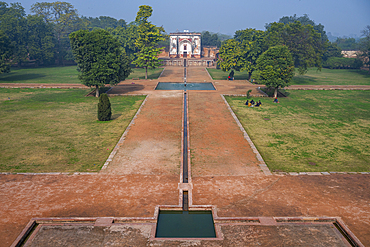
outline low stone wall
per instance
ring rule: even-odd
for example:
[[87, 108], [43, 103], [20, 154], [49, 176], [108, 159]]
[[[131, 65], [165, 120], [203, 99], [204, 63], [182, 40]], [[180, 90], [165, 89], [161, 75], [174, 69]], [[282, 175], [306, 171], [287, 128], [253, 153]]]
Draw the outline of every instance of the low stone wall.
[[211, 67], [213, 66], [217, 63], [212, 59], [163, 59], [159, 61], [161, 62], [160, 63], [166, 66], [184, 66], [184, 61], [186, 61], [186, 66], [192, 66]]

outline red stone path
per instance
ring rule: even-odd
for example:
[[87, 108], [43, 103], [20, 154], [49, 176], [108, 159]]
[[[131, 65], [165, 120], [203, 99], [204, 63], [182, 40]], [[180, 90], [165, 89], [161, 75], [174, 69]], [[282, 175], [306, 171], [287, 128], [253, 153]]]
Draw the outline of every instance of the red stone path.
[[[158, 81], [181, 81], [181, 68], [167, 67], [160, 80], [126, 81], [113, 89], [111, 94], [149, 94], [148, 100], [135, 122], [110, 167], [105, 171], [98, 174], [76, 175], [0, 175], [0, 242], [0, 246], [9, 246], [15, 239], [30, 219], [37, 217], [151, 217], [156, 205], [177, 205], [179, 201], [178, 185], [179, 181], [178, 171], [174, 170], [179, 156], [173, 156], [179, 149], [182, 134], [177, 131], [181, 128], [181, 118], [182, 96], [177, 92], [153, 90]], [[370, 175], [290, 176], [279, 175], [265, 176], [258, 168], [255, 157], [221, 98], [220, 94], [245, 94], [248, 89], [253, 89], [252, 93], [257, 94], [256, 86], [242, 81], [213, 81], [218, 91], [210, 92], [190, 91], [189, 97], [190, 145], [193, 163], [192, 200], [194, 205], [215, 205], [219, 216], [251, 217], [256, 216], [332, 216], [341, 217], [365, 246], [370, 246], [370, 194], [368, 189], [370, 182]], [[189, 68], [188, 81], [211, 81], [203, 68]], [[133, 160], [133, 167], [129, 167], [131, 163], [124, 158]], [[168, 154], [164, 149], [172, 150]], [[156, 151], [161, 155], [155, 156]]]

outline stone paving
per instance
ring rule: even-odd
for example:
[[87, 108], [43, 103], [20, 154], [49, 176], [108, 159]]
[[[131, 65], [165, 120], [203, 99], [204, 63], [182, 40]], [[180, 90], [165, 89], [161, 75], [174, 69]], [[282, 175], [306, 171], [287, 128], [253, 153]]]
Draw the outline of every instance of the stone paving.
[[[48, 174], [42, 175], [0, 174], [0, 246], [10, 246], [32, 218], [49, 217], [141, 217], [153, 218], [158, 205], [179, 205], [179, 166], [181, 154], [181, 143], [182, 93], [174, 91], [153, 91], [158, 81], [169, 82], [182, 82], [183, 67], [166, 67], [159, 80], [140, 80], [126, 81], [113, 88], [110, 94], [143, 94], [148, 95], [147, 101], [107, 169], [97, 174]], [[344, 222], [364, 245], [370, 245], [370, 194], [368, 188], [370, 181], [370, 174], [333, 174], [329, 176], [304, 175], [300, 176], [273, 175], [266, 176], [259, 165], [259, 161], [222, 99], [221, 94], [244, 94], [251, 88], [254, 95], [259, 94], [256, 86], [244, 81], [212, 81], [204, 68], [189, 67], [187, 76], [188, 82], [212, 82], [218, 91], [188, 91], [189, 99], [190, 145], [192, 162], [191, 199], [191, 205], [211, 205], [219, 217], [307, 217], [341, 217]], [[109, 239], [105, 232], [112, 231], [129, 237], [118, 239], [111, 235], [112, 241], [104, 244], [110, 244], [140, 246], [150, 245], [175, 246], [245, 246], [258, 243], [263, 246], [296, 246], [303, 243], [313, 246], [313, 242], [306, 242], [301, 230], [292, 231], [294, 225], [277, 228], [264, 228], [260, 226], [236, 225], [221, 225], [224, 240], [181, 240], [177, 241], [165, 240], [156, 241], [150, 240], [149, 228], [143, 223], [135, 226], [131, 224], [103, 230], [104, 226], [85, 226], [87, 230]], [[315, 246], [343, 246], [333, 235], [331, 227], [312, 231], [321, 236]], [[48, 241], [58, 227], [45, 227], [45, 239]], [[69, 230], [77, 240], [80, 236], [70, 226]], [[88, 242], [94, 238], [88, 237], [81, 246], [89, 246]], [[54, 242], [53, 246], [66, 246], [61, 242]], [[51, 242], [46, 242], [35, 246], [48, 246]], [[331, 236], [332, 243], [324, 241], [330, 241], [324, 236]], [[304, 230], [309, 237], [313, 235]]]

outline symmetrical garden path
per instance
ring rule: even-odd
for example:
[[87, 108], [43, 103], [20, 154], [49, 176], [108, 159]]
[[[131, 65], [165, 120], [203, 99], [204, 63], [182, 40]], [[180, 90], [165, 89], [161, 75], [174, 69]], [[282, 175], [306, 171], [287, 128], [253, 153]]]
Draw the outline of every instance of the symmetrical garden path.
[[[115, 156], [106, 169], [96, 174], [46, 174], [42, 175], [0, 174], [0, 242], [0, 246], [9, 246], [16, 238], [31, 218], [44, 217], [153, 217], [156, 205], [179, 205], [179, 171], [181, 151], [182, 91], [154, 91], [157, 82], [183, 82], [183, 67], [166, 67], [159, 80], [142, 80], [126, 81], [111, 90], [110, 94], [144, 94], [149, 95], [146, 101]], [[257, 94], [256, 87], [244, 81], [212, 81], [204, 68], [188, 67], [187, 82], [213, 82], [218, 91], [188, 91], [192, 180], [192, 204], [197, 205], [215, 205], [219, 216], [230, 217], [276, 216], [341, 217], [363, 244], [370, 246], [370, 194], [368, 189], [370, 182], [370, 175], [344, 174], [325, 176], [292, 176], [278, 175], [266, 176], [259, 167], [257, 158], [234, 120], [220, 94], [245, 94], [247, 90], [253, 89], [252, 94]], [[153, 245], [177, 245], [166, 241], [157, 241]], [[228, 234], [241, 235], [235, 227], [235, 233], [231, 230]], [[204, 246], [200, 241], [195, 241], [196, 246]], [[222, 246], [222, 242], [214, 242], [215, 246]], [[191, 245], [192, 241], [186, 241], [187, 246]]]

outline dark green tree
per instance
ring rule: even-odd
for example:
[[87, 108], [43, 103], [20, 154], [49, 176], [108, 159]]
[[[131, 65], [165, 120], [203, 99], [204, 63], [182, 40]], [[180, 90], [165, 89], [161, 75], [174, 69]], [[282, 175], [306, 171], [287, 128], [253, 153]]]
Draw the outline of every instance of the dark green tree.
[[359, 48], [356, 39], [352, 38], [337, 38], [335, 42], [340, 49], [345, 50], [357, 50]]
[[30, 60], [36, 60], [36, 65], [49, 65], [55, 63], [54, 37], [52, 24], [45, 22], [41, 16], [29, 15], [27, 18], [27, 25], [28, 33], [27, 46]]
[[133, 63], [140, 67], [144, 67], [146, 71], [145, 75], [145, 79], [147, 79], [147, 72], [148, 68], [153, 69], [162, 65], [159, 63], [158, 56], [164, 47], [158, 47], [158, 42], [165, 40], [164, 29], [161, 27], [157, 27], [147, 20], [152, 14], [152, 7], [145, 5], [139, 6], [139, 9], [135, 21], [139, 24], [138, 29], [138, 35], [135, 44], [138, 50], [136, 55], [136, 59]]
[[248, 79], [249, 81], [253, 72], [256, 68], [257, 64], [256, 62], [258, 58], [267, 48], [265, 41], [265, 32], [260, 30], [252, 29], [246, 29], [244, 30], [240, 30], [235, 32], [234, 39], [239, 42], [240, 42], [244, 51], [244, 58], [245, 64], [243, 70], [247, 71], [249, 75]]
[[221, 45], [221, 41], [218, 36], [218, 34], [212, 34], [208, 31], [203, 31], [201, 35], [201, 38], [202, 46], [215, 46], [220, 47]]
[[12, 47], [10, 39], [5, 35], [3, 31], [0, 30], [0, 74], [10, 72], [10, 64], [11, 66], [10, 58], [12, 57], [13, 47]]
[[294, 64], [300, 74], [306, 73], [309, 67], [318, 67], [320, 70], [322, 66], [322, 58], [325, 48], [321, 40], [321, 35], [313, 29], [312, 25], [302, 25], [299, 21], [295, 21], [297, 22], [287, 24], [279, 23], [272, 23], [266, 33], [265, 39], [268, 46], [269, 47], [277, 45], [286, 45], [293, 57]]
[[[297, 18], [296, 14], [293, 16], [283, 16], [283, 17], [279, 19], [279, 23], [287, 24], [297, 22], [295, 21], [299, 21], [302, 25], [309, 25], [313, 26], [314, 30], [321, 34], [321, 39], [323, 43], [327, 41], [328, 39], [326, 32], [324, 30], [324, 26], [320, 23], [317, 25], [314, 21], [309, 18], [307, 14], [302, 15], [304, 16], [298, 17]], [[266, 25], [266, 29], [268, 29], [271, 25], [272, 23]]]
[[260, 56], [257, 60], [257, 67], [259, 74], [258, 80], [263, 84], [264, 84], [268, 87], [275, 89], [274, 95], [275, 99], [279, 88], [283, 88], [289, 86], [290, 82], [294, 75], [294, 64], [292, 56], [289, 51], [287, 46], [278, 45], [278, 46], [271, 47]]
[[121, 45], [124, 49], [127, 56], [129, 57], [130, 61], [134, 61], [135, 59], [135, 54], [138, 50], [135, 44], [135, 42], [138, 37], [138, 26], [136, 22], [132, 22], [125, 28], [126, 27], [121, 27], [119, 26], [113, 29], [111, 28], [106, 29], [121, 43]]
[[325, 62], [326, 61], [330, 58], [333, 57], [342, 57], [343, 55], [341, 53], [342, 49], [340, 49], [336, 43], [328, 42], [327, 45], [325, 52], [324, 52], [322, 60]]
[[234, 69], [237, 71], [241, 71], [245, 70], [246, 63], [245, 58], [245, 52], [241, 44], [237, 41], [233, 39], [231, 39], [226, 41], [222, 45], [219, 51], [219, 55], [218, 66], [224, 71], [229, 71], [230, 69]]
[[11, 3], [9, 7], [7, 3], [3, 2], [0, 2], [0, 28], [9, 39], [10, 40], [10, 44], [13, 49], [12, 54], [12, 63], [17, 63], [20, 67], [22, 63], [28, 59], [27, 55], [27, 22], [25, 16], [25, 11], [23, 7], [18, 3]]
[[99, 17], [94, 17], [96, 18], [90, 17], [81, 17], [82, 20], [86, 23], [87, 23], [87, 27], [90, 31], [91, 30], [98, 28], [101, 28], [107, 30], [110, 28], [115, 29], [113, 28], [121, 27], [126, 28], [127, 25], [125, 20], [122, 19], [118, 20], [114, 18], [107, 16], [101, 16]]
[[56, 41], [55, 47], [59, 65], [60, 64], [64, 64], [64, 60], [68, 60], [72, 58], [71, 55], [71, 49], [69, 40], [68, 36], [71, 32], [87, 28], [85, 22], [79, 18], [77, 11], [71, 3], [65, 2], [37, 2], [31, 6], [31, 12], [44, 18], [45, 22], [53, 24]]
[[366, 25], [368, 26], [362, 31], [362, 36], [364, 37], [360, 40], [359, 45], [359, 46], [361, 53], [360, 57], [362, 58], [365, 64], [370, 65], [370, 25]]
[[111, 112], [111, 105], [108, 97], [106, 93], [102, 93], [99, 98], [98, 109], [98, 120], [101, 121], [109, 121], [111, 118], [112, 113]]
[[85, 30], [76, 31], [70, 34], [71, 46], [76, 61], [78, 65], [79, 77], [83, 84], [90, 87], [95, 86], [96, 88], [96, 97], [99, 97], [99, 87], [105, 86], [106, 84], [115, 85], [126, 78], [130, 74], [131, 70], [129, 60], [125, 54], [119, 42], [110, 35], [108, 31], [101, 29], [91, 31]]

